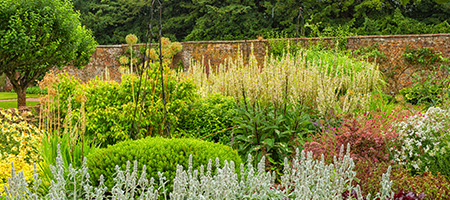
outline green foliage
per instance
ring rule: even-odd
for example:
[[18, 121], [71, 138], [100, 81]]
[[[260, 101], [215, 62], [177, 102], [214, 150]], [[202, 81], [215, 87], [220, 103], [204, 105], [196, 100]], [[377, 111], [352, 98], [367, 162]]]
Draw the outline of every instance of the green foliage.
[[[56, 158], [58, 155], [58, 145], [60, 149], [60, 153], [64, 167], [64, 169], [68, 169], [70, 165], [75, 168], [81, 168], [84, 158], [97, 149], [97, 145], [93, 142], [88, 140], [75, 139], [72, 135], [68, 134], [57, 135], [55, 134], [43, 134], [41, 137], [41, 142], [39, 146], [39, 154], [42, 158], [42, 160], [39, 164], [39, 168], [42, 173], [40, 174], [42, 181], [40, 188], [40, 192], [45, 195], [48, 192], [51, 181], [56, 181], [53, 172], [52, 174], [51, 166], [56, 166]], [[65, 171], [66, 176], [70, 171]]]
[[[165, 87], [168, 115], [168, 119], [164, 117], [162, 98], [160, 97], [161, 91], [160, 83], [161, 79], [157, 68], [155, 66], [148, 74], [144, 73], [141, 85], [140, 84], [140, 78], [134, 75], [124, 75], [120, 84], [113, 81], [104, 81], [96, 79], [84, 84], [82, 84], [73, 78], [63, 74], [59, 76], [59, 82], [54, 86], [59, 92], [59, 108], [62, 113], [61, 118], [66, 116], [69, 97], [74, 97], [76, 101], [72, 103], [72, 108], [79, 108], [83, 94], [86, 98], [86, 137], [90, 139], [98, 141], [103, 146], [132, 138], [142, 138], [149, 135], [159, 135], [163, 133], [163, 125], [164, 120], [168, 120], [173, 128], [178, 125], [180, 116], [195, 97], [194, 92], [195, 87], [190, 79], [186, 79], [179, 81], [172, 69], [166, 68], [164, 72], [165, 82]], [[139, 134], [135, 135], [130, 135], [134, 122], [134, 128], [140, 126]], [[143, 95], [145, 95], [145, 101], [143, 101]], [[140, 92], [138, 97], [139, 87]]]
[[310, 116], [307, 109], [300, 106], [295, 106], [292, 104], [288, 104], [283, 108], [279, 108], [271, 106], [264, 107], [257, 103], [252, 106], [244, 104], [239, 106], [237, 110], [238, 114], [234, 121], [237, 126], [234, 130], [234, 140], [232, 143], [233, 147], [238, 150], [241, 156], [245, 157], [245, 155], [251, 154], [255, 159], [255, 161], [259, 160], [264, 156], [268, 159], [269, 163], [268, 167], [275, 171], [280, 172], [282, 168], [284, 157], [292, 156], [295, 152], [293, 146], [302, 147], [308, 135], [313, 128]]
[[191, 6], [194, 8], [191, 12], [198, 13], [193, 29], [183, 40], [232, 40], [249, 38], [256, 38], [257, 35], [261, 35], [269, 25], [269, 21], [264, 19], [265, 13], [261, 12], [264, 8], [264, 4], [246, 0], [238, 2], [229, 0], [224, 1], [209, 0], [205, 1], [193, 1]]
[[81, 25], [79, 14], [74, 11], [70, 1], [56, 0], [5, 0], [0, 2], [0, 20], [4, 23], [0, 23], [0, 73], [5, 73], [11, 82], [18, 95], [18, 102], [19, 106], [25, 105], [25, 89], [34, 83], [35, 79], [44, 74], [51, 68], [69, 65], [78, 66], [82, 66], [88, 63], [96, 47], [96, 43], [89, 30]]
[[450, 81], [448, 72], [450, 71], [450, 67], [444, 64], [450, 59], [443, 57], [441, 52], [437, 52], [431, 48], [425, 47], [414, 49], [407, 47], [403, 56], [405, 60], [419, 69], [412, 74], [413, 82], [412, 80], [413, 85], [402, 89], [398, 92], [404, 96], [406, 101], [413, 104], [422, 104], [427, 106], [427, 107], [439, 105], [450, 89], [449, 86]]
[[400, 94], [403, 95], [406, 101], [415, 105], [420, 104], [425, 105], [429, 107], [431, 106], [438, 105], [441, 101], [440, 95], [444, 90], [445, 85], [438, 84], [434, 83], [430, 80], [423, 83], [418, 83], [411, 87], [404, 88], [399, 91]]
[[287, 33], [282, 31], [281, 33], [275, 31], [271, 31], [266, 34], [265, 37], [269, 39], [268, 44], [269, 42], [269, 53], [270, 55], [278, 58], [282, 56], [286, 53], [288, 52], [291, 54], [295, 55], [300, 49], [301, 48], [299, 44], [292, 42], [292, 43], [288, 40], [283, 39], [289, 37]]
[[422, 65], [428, 67], [432, 67], [437, 64], [443, 62], [447, 62], [448, 60], [449, 59], [442, 56], [442, 52], [436, 52], [433, 48], [427, 47], [423, 47], [415, 49], [411, 49], [407, 47], [404, 54], [402, 54], [402, 55], [406, 61], [407, 61], [411, 64], [417, 64]]
[[374, 43], [374, 44], [354, 50], [352, 53], [358, 58], [362, 59], [366, 59], [370, 61], [384, 60], [387, 59], [386, 54], [385, 56], [384, 52], [380, 51], [378, 47], [379, 45], [378, 43]]
[[[434, 160], [433, 164], [429, 166], [429, 171], [433, 173], [434, 175], [439, 174], [441, 174], [446, 177], [447, 180], [450, 180], [450, 156], [448, 152], [442, 152], [436, 152], [436, 156], [433, 158]], [[443, 139], [442, 143], [443, 143], [448, 146], [450, 146], [450, 140], [449, 136], [447, 136]]]
[[[450, 14], [450, 5], [447, 0], [438, 0], [448, 2], [441, 5], [433, 0], [392, 1], [384, 0], [338, 1], [334, 2], [310, 0], [298, 1], [290, 0], [278, 1], [274, 0], [260, 1], [243, 0], [238, 2], [229, 0], [220, 1], [214, 0], [174, 1], [162, 0], [162, 33], [173, 41], [206, 40], [234, 40], [253, 39], [268, 32], [281, 32], [286, 33], [288, 37], [306, 36], [315, 37], [320, 33], [324, 36], [341, 36], [358, 35], [440, 33], [448, 33], [450, 29], [448, 18]], [[95, 36], [100, 44], [116, 44], [123, 43], [122, 39], [130, 32], [136, 33], [139, 38], [145, 38], [150, 17], [150, 1], [131, 0], [127, 1], [111, 0], [107, 1], [95, 0], [74, 0], [75, 9], [80, 10], [84, 25], [93, 30]], [[160, 5], [156, 3], [154, 7], [154, 18], [158, 19]], [[152, 22], [154, 33], [158, 33], [157, 21]], [[344, 39], [339, 43], [345, 45]]]
[[[377, 35], [384, 34], [382, 35], [401, 34], [421, 34], [440, 33], [444, 33], [449, 32], [450, 26], [445, 18], [438, 16], [430, 16], [432, 9], [443, 10], [443, 13], [449, 13], [448, 6], [437, 6], [437, 4], [433, 4], [434, 8], [430, 9], [424, 13], [425, 8], [429, 6], [430, 2], [422, 1], [422, 9], [417, 5], [421, 4], [419, 3], [415, 5], [410, 5], [407, 7], [411, 7], [417, 12], [415, 17], [412, 12], [398, 7], [389, 11], [389, 14], [385, 14], [384, 16], [370, 17], [365, 17], [362, 26], [358, 27], [355, 31], [359, 34], [363, 35], [372, 34]], [[423, 19], [417, 17], [420, 11], [424, 16], [425, 14], [424, 18], [430, 21], [426, 21]]]
[[90, 172], [94, 185], [98, 184], [99, 176], [103, 175], [105, 179], [105, 185], [111, 189], [114, 183], [113, 177], [116, 166], [125, 169], [127, 161], [132, 162], [138, 160], [138, 174], [142, 173], [142, 166], [145, 165], [147, 170], [147, 179], [151, 177], [158, 181], [158, 171], [163, 172], [165, 177], [170, 181], [168, 185], [171, 187], [173, 178], [175, 177], [177, 165], [181, 165], [187, 170], [189, 163], [189, 155], [193, 155], [193, 169], [200, 170], [200, 165], [207, 166], [209, 160], [219, 158], [222, 166], [225, 159], [229, 161], [233, 160], [238, 167], [242, 162], [237, 152], [230, 147], [220, 144], [186, 138], [169, 139], [158, 137], [146, 137], [148, 138], [132, 141], [126, 141], [107, 147], [109, 148], [100, 149], [88, 156], [88, 164]]
[[35, 86], [27, 88], [26, 93], [29, 94], [47, 94], [47, 90], [43, 89], [45, 90], [41, 90], [38, 86]]
[[223, 96], [219, 94], [215, 94], [204, 98], [200, 98], [192, 103], [188, 108], [186, 113], [181, 116], [179, 124], [177, 127], [178, 134], [188, 137], [204, 139], [208, 141], [218, 142], [224, 144], [229, 144], [231, 139], [231, 129], [233, 125], [233, 118], [237, 116], [236, 105], [234, 98]]

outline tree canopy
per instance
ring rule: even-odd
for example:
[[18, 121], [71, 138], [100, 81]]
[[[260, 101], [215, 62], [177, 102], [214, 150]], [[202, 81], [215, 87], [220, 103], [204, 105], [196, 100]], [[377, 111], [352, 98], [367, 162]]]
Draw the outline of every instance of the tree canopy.
[[[446, 33], [450, 32], [450, 5], [449, 0], [305, 0], [299, 1], [291, 0], [161, 0], [162, 4], [162, 13], [163, 35], [174, 41], [201, 40], [224, 40], [254, 38], [258, 36], [270, 37], [271, 32], [283, 33], [290, 37], [297, 36], [316, 36], [320, 33], [330, 35], [346, 33], [356, 35], [399, 34]], [[134, 33], [140, 38], [144, 38], [150, 21], [150, 7], [152, 0], [73, 0], [75, 8], [80, 11], [83, 24], [92, 29], [95, 36], [100, 44], [119, 44], [124, 42], [123, 38], [130, 33]], [[155, 3], [153, 27], [156, 34], [159, 14], [159, 5]]]
[[5, 73], [9, 79], [14, 89], [18, 95], [18, 106], [25, 106], [25, 94], [26, 88], [32, 84], [37, 77], [47, 72], [50, 68], [71, 65], [79, 67], [88, 63], [97, 45], [90, 31], [81, 24], [79, 14], [74, 11], [71, 1], [66, 0], [0, 0], [0, 45], [0, 74]]

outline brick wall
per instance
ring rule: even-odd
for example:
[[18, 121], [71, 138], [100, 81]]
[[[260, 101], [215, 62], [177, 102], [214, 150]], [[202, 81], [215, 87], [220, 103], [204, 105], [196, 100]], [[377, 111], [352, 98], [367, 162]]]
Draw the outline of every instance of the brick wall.
[[[387, 57], [377, 60], [380, 66], [380, 70], [384, 73], [390, 86], [388, 91], [396, 92], [401, 88], [410, 84], [410, 75], [417, 68], [404, 61], [402, 55], [407, 47], [411, 48], [430, 47], [443, 53], [443, 56], [450, 57], [450, 34], [405, 35], [361, 36], [353, 36], [348, 38], [346, 45], [348, 49], [353, 50], [359, 49], [377, 44], [378, 50]], [[239, 49], [244, 58], [250, 54], [253, 46], [253, 53], [260, 64], [266, 53], [266, 49], [270, 47], [268, 40], [262, 39], [263, 40], [217, 41], [200, 41], [182, 42], [183, 50], [174, 57], [173, 63], [174, 67], [182, 65], [187, 70], [192, 60], [202, 62], [209, 67], [213, 67], [223, 63], [226, 58], [237, 58]], [[118, 69], [120, 65], [118, 61], [119, 56], [123, 54], [129, 46], [127, 45], [99, 45], [93, 56], [92, 60], [87, 66], [80, 70], [69, 66], [57, 71], [65, 71], [72, 75], [75, 75], [83, 81], [87, 81], [97, 76], [103, 77], [107, 67], [111, 78], [116, 81], [120, 81], [120, 73]], [[335, 38], [292, 38], [291, 42], [300, 43], [305, 46], [314, 43], [320, 42], [333, 46], [335, 43]], [[139, 44], [138, 44], [132, 47], [139, 50]]]

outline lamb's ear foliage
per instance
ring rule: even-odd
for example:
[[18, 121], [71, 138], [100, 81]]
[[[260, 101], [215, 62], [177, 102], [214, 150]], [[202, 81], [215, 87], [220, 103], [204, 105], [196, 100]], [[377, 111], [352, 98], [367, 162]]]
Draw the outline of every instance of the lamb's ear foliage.
[[[328, 165], [322, 160], [315, 160], [311, 152], [298, 152], [290, 164], [285, 158], [285, 168], [279, 186], [274, 185], [276, 173], [265, 172], [265, 158], [263, 157], [255, 169], [252, 164], [252, 159], [250, 154], [247, 166], [240, 165], [240, 175], [236, 174], [235, 162], [225, 160], [222, 165], [217, 157], [214, 172], [212, 166], [212, 159], [208, 160], [206, 174], [202, 164], [199, 169], [194, 168], [193, 161], [196, 156], [190, 155], [188, 161], [187, 172], [182, 165], [177, 165], [176, 174], [173, 180], [173, 190], [168, 197], [172, 199], [190, 199], [194, 198], [215, 199], [228, 199], [232, 198], [243, 199], [310, 199], [314, 198], [323, 199], [342, 199], [344, 193], [350, 194], [358, 199], [363, 199], [359, 186], [352, 186], [356, 174], [353, 170], [355, 165], [350, 157], [350, 149], [349, 144], [344, 156], [344, 146], [342, 146], [339, 157], [335, 157], [333, 163]], [[6, 199], [22, 199], [27, 196], [33, 199], [65, 199], [69, 198], [98, 199], [158, 199], [162, 198], [167, 199], [166, 179], [161, 172], [157, 172], [159, 180], [158, 189], [153, 178], [147, 179], [147, 168], [145, 164], [140, 171], [137, 159], [132, 166], [130, 161], [126, 162], [124, 170], [116, 164], [113, 180], [114, 185], [110, 191], [104, 184], [104, 177], [100, 176], [98, 187], [91, 186], [86, 159], [84, 159], [81, 169], [74, 168], [70, 165], [68, 169], [64, 168], [59, 148], [56, 166], [52, 166], [52, 172], [55, 180], [52, 180], [49, 193], [44, 198], [39, 198], [36, 192], [40, 182], [35, 171], [34, 181], [32, 187], [34, 193], [29, 190], [26, 183], [22, 172], [16, 174], [13, 169], [6, 195]], [[391, 191], [392, 183], [389, 179], [391, 167], [382, 177], [380, 192], [373, 199], [391, 199], [394, 195]], [[370, 194], [365, 198], [371, 200]]]

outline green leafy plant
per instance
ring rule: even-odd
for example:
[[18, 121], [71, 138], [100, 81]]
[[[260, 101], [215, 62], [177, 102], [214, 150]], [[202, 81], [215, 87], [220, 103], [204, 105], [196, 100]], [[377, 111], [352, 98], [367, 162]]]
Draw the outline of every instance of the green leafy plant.
[[450, 89], [449, 87], [450, 79], [448, 73], [450, 70], [449, 66], [444, 64], [450, 59], [443, 57], [442, 52], [437, 52], [431, 48], [425, 47], [414, 49], [407, 47], [403, 56], [406, 61], [413, 65], [418, 67], [419, 69], [412, 74], [412, 86], [404, 88], [399, 91], [405, 98], [406, 101], [413, 104], [418, 104], [425, 105], [428, 107], [439, 105]]
[[[170, 182], [167, 184], [171, 187], [173, 178], [175, 177], [177, 165], [181, 165], [187, 169], [189, 162], [189, 155], [193, 154], [193, 169], [199, 169], [200, 165], [208, 165], [208, 160], [218, 157], [223, 165], [224, 160], [234, 161], [238, 167], [241, 162], [240, 155], [230, 147], [220, 144], [186, 138], [168, 139], [157, 137], [146, 137], [148, 138], [132, 141], [125, 141], [96, 151], [92, 154], [88, 155], [88, 164], [94, 185], [98, 184], [97, 180], [103, 175], [105, 179], [105, 184], [108, 188], [112, 188], [114, 184], [113, 176], [115, 172], [111, 171], [117, 166], [124, 168], [127, 162], [135, 160], [139, 163], [137, 167], [141, 169], [143, 165], [146, 165], [146, 170], [147, 178], [153, 177], [154, 179], [158, 179], [158, 171], [163, 172]], [[137, 173], [141, 173], [141, 170]]]
[[26, 102], [26, 88], [32, 85], [37, 78], [45, 73], [52, 68], [56, 67], [58, 68], [69, 65], [80, 67], [87, 64], [91, 58], [91, 55], [95, 50], [97, 44], [94, 39], [90, 30], [81, 25], [80, 14], [73, 9], [72, 2], [61, 0], [4, 0], [0, 5], [0, 15], [2, 23], [0, 26], [0, 34], [2, 39], [0, 41], [0, 74], [5, 73], [12, 85], [18, 96], [18, 107], [25, 106]]
[[[75, 79], [65, 74], [61, 74], [54, 78], [48, 85], [49, 91], [49, 95], [56, 99], [52, 102], [50, 102], [47, 115], [53, 114], [55, 119], [48, 122], [55, 124], [52, 126], [62, 126], [62, 122], [57, 120], [64, 119], [68, 114], [69, 97], [73, 97], [74, 101], [71, 104], [71, 109], [75, 110], [80, 107], [85, 97], [86, 123], [86, 131], [85, 135], [88, 139], [98, 141], [104, 147], [110, 144], [129, 139], [142, 138], [149, 135], [157, 135], [162, 134], [164, 120], [168, 120], [175, 129], [182, 114], [186, 114], [186, 110], [188, 106], [196, 97], [194, 90], [196, 88], [191, 79], [178, 80], [174, 71], [168, 68], [164, 69], [166, 95], [168, 115], [166, 119], [163, 113], [163, 104], [160, 95], [161, 87], [159, 87], [161, 79], [157, 68], [152, 68], [148, 73], [144, 73], [141, 86], [139, 83], [140, 78], [133, 75], [123, 75], [121, 83], [96, 79], [82, 84]], [[139, 126], [139, 132], [131, 135], [131, 130], [135, 130]], [[140, 85], [141, 88], [138, 101], [135, 99], [138, 95]]]
[[[40, 193], [44, 194], [48, 193], [52, 181], [55, 181], [56, 178], [51, 170], [51, 166], [56, 166], [56, 159], [59, 152], [64, 169], [69, 169], [69, 165], [75, 168], [81, 168], [82, 166], [84, 157], [85, 157], [96, 150], [98, 145], [95, 144], [95, 141], [86, 140], [82, 139], [77, 139], [74, 141], [70, 134], [56, 135], [58, 134], [43, 134], [42, 137], [42, 142], [39, 148], [39, 153], [42, 157], [42, 162], [39, 162], [39, 169], [41, 172], [42, 183], [40, 187]], [[70, 171], [64, 170], [64, 173], [67, 175]], [[60, 149], [58, 153], [58, 147], [61, 148]]]
[[[410, 103], [416, 105], [420, 104], [421, 105], [426, 105], [427, 107], [439, 105], [440, 104], [442, 100], [440, 96], [444, 91], [444, 85], [433, 83], [435, 82], [430, 79], [429, 81], [426, 81], [422, 83], [415, 84], [414, 86], [401, 89], [399, 93], [404, 96], [405, 100]], [[448, 83], [448, 80], [444, 81]]]
[[196, 99], [186, 110], [187, 113], [180, 116], [180, 120], [176, 132], [182, 136], [196, 138], [209, 141], [218, 142], [225, 144], [230, 144], [233, 125], [233, 118], [237, 116], [235, 100], [231, 97], [227, 97], [219, 94], [215, 94], [210, 96]]
[[270, 31], [265, 34], [265, 37], [269, 39], [268, 41], [269, 47], [269, 55], [270, 55], [276, 58], [279, 57], [284, 56], [282, 55], [288, 52], [292, 54], [296, 54], [300, 49], [300, 45], [289, 40], [289, 35], [285, 32], [284, 31], [280, 32], [274, 31]]
[[436, 52], [433, 48], [427, 47], [423, 47], [415, 49], [410, 49], [412, 48], [407, 47], [404, 54], [402, 54], [405, 60], [412, 64], [419, 64], [424, 66], [428, 66], [434, 65], [437, 63], [444, 62], [448, 61], [448, 58], [443, 57], [442, 52]]
[[284, 108], [279, 108], [272, 106], [265, 107], [257, 103], [253, 105], [245, 104], [240, 104], [237, 110], [238, 114], [234, 121], [237, 127], [234, 130], [234, 140], [232, 143], [233, 148], [237, 149], [242, 156], [249, 154], [253, 155], [257, 161], [263, 157], [267, 158], [268, 163], [267, 167], [272, 170], [280, 172], [283, 164], [282, 158], [292, 156], [294, 152], [294, 145], [301, 148], [308, 134], [312, 132], [312, 126], [311, 117], [308, 113], [306, 108], [289, 104]]
[[32, 86], [34, 87], [30, 87], [26, 89], [26, 93], [29, 94], [47, 94], [47, 90], [46, 89], [42, 90], [37, 86]]

